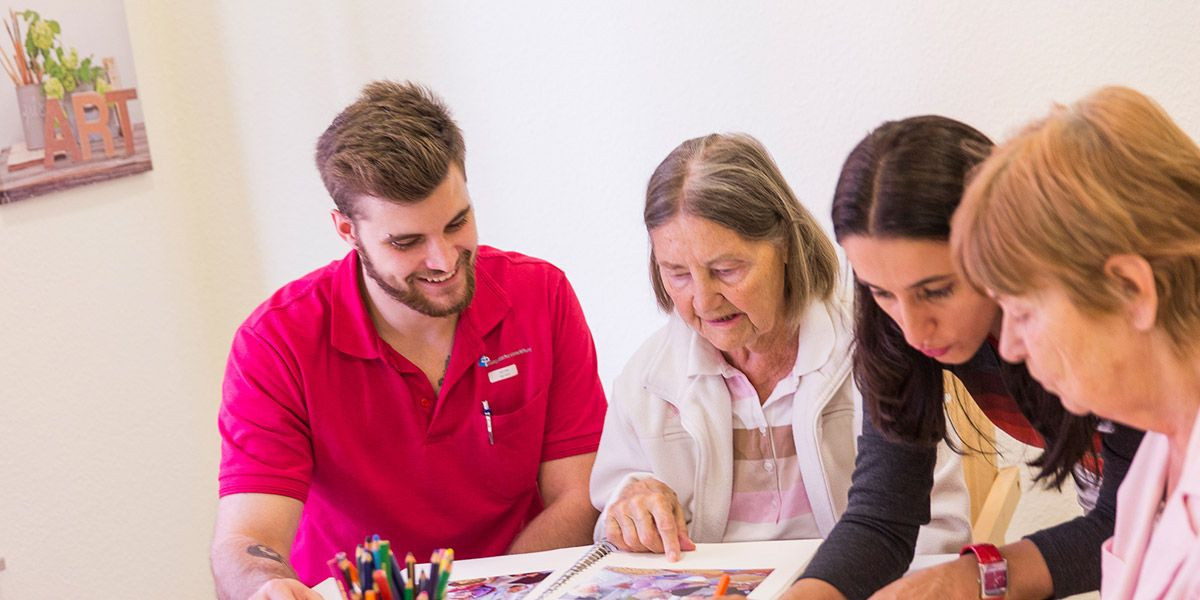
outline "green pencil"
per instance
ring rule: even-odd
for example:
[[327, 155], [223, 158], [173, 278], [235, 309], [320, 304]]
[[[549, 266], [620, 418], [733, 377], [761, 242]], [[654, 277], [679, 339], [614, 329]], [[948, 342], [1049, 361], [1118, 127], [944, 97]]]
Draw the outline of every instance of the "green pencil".
[[377, 567], [382, 568], [390, 582], [392, 563], [392, 558], [389, 541], [384, 540], [379, 542], [377, 563]]
[[440, 600], [445, 597], [445, 593], [448, 585], [453, 562], [453, 549], [446, 549], [442, 556], [441, 569], [442, 570], [436, 591], [435, 596], [433, 600]]

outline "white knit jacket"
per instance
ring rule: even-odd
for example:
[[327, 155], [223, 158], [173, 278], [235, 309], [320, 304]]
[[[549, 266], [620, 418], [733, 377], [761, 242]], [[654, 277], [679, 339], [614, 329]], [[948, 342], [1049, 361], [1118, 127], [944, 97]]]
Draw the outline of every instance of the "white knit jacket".
[[[676, 492], [683, 507], [691, 538], [698, 542], [721, 542], [730, 509], [733, 468], [731, 399], [719, 366], [725, 364], [720, 352], [674, 315], [635, 352], [615, 382], [590, 485], [592, 503], [602, 512], [594, 533], [597, 539], [603, 537], [607, 507], [628, 483], [649, 477], [664, 482]], [[821, 536], [826, 537], [846, 508], [862, 405], [850, 376], [852, 327], [848, 304], [835, 300], [829, 303], [814, 302], [806, 311], [800, 329], [801, 358], [810, 370], [803, 372], [793, 403], [793, 435], [804, 486]], [[942, 448], [935, 477], [933, 521], [921, 530], [917, 553], [955, 553], [969, 538], [967, 495], [958, 456]]]

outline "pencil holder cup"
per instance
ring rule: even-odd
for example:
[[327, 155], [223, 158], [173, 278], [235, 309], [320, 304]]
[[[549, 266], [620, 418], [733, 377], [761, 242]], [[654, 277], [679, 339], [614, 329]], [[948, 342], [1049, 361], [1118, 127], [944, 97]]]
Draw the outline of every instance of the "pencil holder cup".
[[18, 106], [26, 145], [28, 149], [34, 150], [44, 148], [45, 96], [40, 84], [36, 84], [16, 86]]

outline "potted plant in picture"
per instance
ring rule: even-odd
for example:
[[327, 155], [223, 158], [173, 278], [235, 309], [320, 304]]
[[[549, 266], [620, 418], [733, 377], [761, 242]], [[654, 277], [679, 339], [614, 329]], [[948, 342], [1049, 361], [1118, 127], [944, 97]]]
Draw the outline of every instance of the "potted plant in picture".
[[71, 47], [68, 51], [60, 39], [61, 28], [57, 21], [43, 19], [36, 11], [26, 10], [19, 14], [26, 21], [28, 33], [25, 41], [25, 53], [34, 64], [46, 99], [57, 99], [63, 102], [63, 107], [73, 128], [75, 116], [70, 104], [70, 95], [76, 91], [97, 91], [101, 93], [108, 91], [108, 83], [102, 67], [93, 64], [91, 56], [80, 60], [77, 48]]
[[[75, 126], [75, 113], [71, 106], [71, 94], [77, 91], [96, 91], [103, 93], [108, 91], [108, 81], [101, 77], [103, 68], [91, 64], [91, 57], [86, 58], [81, 62], [75, 47], [65, 53], [61, 45], [53, 49], [54, 57], [44, 57], [44, 79], [42, 87], [46, 99], [56, 99], [61, 101], [71, 127]], [[87, 107], [87, 115], [89, 120], [100, 109], [93, 107]]]
[[[15, 48], [14, 55], [16, 66], [8, 72], [18, 86], [18, 99], [21, 109], [27, 147], [31, 149], [41, 148], [43, 144], [43, 124], [46, 98], [61, 100], [69, 121], [74, 127], [74, 112], [70, 106], [70, 95], [76, 91], [97, 91], [103, 93], [108, 91], [109, 83], [103, 67], [94, 64], [91, 56], [80, 60], [77, 48], [66, 49], [61, 39], [61, 26], [57, 21], [43, 18], [34, 10], [25, 10], [18, 12], [9, 11], [13, 24], [5, 23]], [[18, 16], [25, 22], [25, 36], [22, 44]]]

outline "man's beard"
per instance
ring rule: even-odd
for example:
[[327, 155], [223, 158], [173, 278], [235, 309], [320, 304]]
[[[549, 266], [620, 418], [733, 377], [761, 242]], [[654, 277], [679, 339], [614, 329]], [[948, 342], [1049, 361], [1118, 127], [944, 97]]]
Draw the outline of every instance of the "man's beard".
[[470, 305], [475, 291], [475, 274], [471, 251], [462, 251], [455, 267], [462, 272], [454, 276], [466, 276], [466, 288], [462, 298], [449, 306], [440, 306], [434, 303], [420, 291], [416, 282], [417, 277], [415, 273], [407, 276], [405, 280], [408, 288], [402, 289], [393, 286], [383, 279], [375, 268], [369, 257], [360, 244], [355, 245], [365, 272], [389, 297], [422, 314], [433, 317], [444, 317], [460, 313]]

